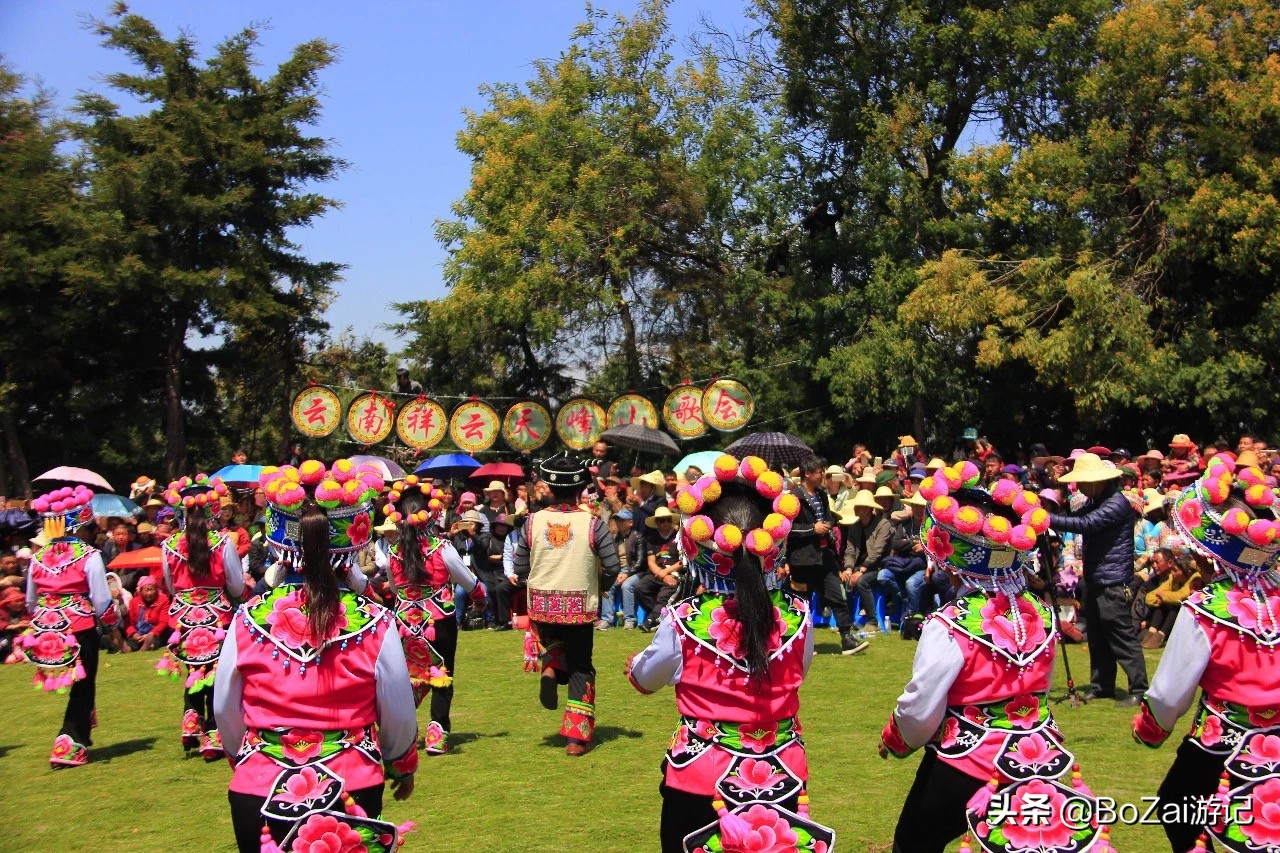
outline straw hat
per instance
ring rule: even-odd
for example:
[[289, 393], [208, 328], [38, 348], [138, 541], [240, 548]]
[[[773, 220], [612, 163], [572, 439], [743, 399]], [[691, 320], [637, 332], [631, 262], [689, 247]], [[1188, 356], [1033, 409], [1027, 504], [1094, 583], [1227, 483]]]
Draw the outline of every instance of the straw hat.
[[913, 436], [909, 435], [899, 436], [898, 443], [898, 447], [914, 447], [918, 446], [916, 441]]
[[1169, 446], [1172, 448], [1190, 448], [1194, 447], [1194, 443], [1190, 439], [1188, 434], [1175, 434]]
[[864, 489], [858, 492], [850, 506], [854, 509], [861, 507], [879, 511], [883, 508], [878, 504], [872, 494], [869, 490]]
[[666, 482], [664, 473], [660, 470], [655, 470], [638, 477], [632, 477], [630, 483], [630, 487], [632, 491], [638, 491], [641, 483], [647, 483], [658, 488], [664, 488]]
[[374, 532], [382, 534], [386, 534], [398, 530], [398, 526], [388, 518], [379, 525], [373, 528]]
[[892, 500], [896, 499], [896, 494], [888, 486], [882, 485], [877, 488], [873, 496], [875, 500], [887, 499]]
[[854, 512], [852, 504], [847, 504], [834, 511], [838, 525], [845, 526], [854, 524], [857, 520], [856, 512]]
[[506, 488], [505, 484], [497, 480], [493, 480], [485, 487], [484, 492], [488, 493], [496, 491], [505, 494], [506, 492]]
[[868, 468], [854, 480], [858, 485], [864, 487], [874, 488], [877, 482], [875, 473], [872, 469]]
[[912, 506], [927, 507], [928, 503], [918, 491], [910, 497], [904, 500], [903, 504], [907, 506]]
[[945, 461], [939, 457], [933, 457], [925, 466], [926, 470], [931, 473], [946, 467]]
[[826, 470], [825, 475], [828, 477], [844, 477], [846, 472], [845, 472], [844, 468], [838, 465], [831, 465]]
[[645, 520], [645, 526], [656, 530], [658, 519], [669, 519], [675, 522], [676, 516], [667, 506], [659, 506], [652, 515]]
[[1251, 467], [1262, 467], [1262, 463], [1253, 450], [1245, 450], [1236, 457], [1235, 462], [1235, 470], [1240, 470]]
[[1163, 509], [1165, 497], [1158, 489], [1150, 488], [1143, 491], [1145, 501], [1143, 511], [1144, 515], [1158, 509]]
[[1085, 452], [1078, 457], [1072, 470], [1061, 477], [1060, 481], [1070, 483], [1084, 483], [1101, 482], [1119, 478], [1121, 473], [1116, 467], [1109, 462], [1103, 460], [1096, 454]]

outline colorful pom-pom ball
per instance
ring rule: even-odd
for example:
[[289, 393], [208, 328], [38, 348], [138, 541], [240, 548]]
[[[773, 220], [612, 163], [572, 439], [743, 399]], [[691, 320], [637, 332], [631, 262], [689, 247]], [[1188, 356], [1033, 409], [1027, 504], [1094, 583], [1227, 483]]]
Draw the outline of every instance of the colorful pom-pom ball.
[[962, 482], [963, 487], [970, 488], [979, 486], [981, 476], [981, 469], [971, 461], [966, 460], [958, 465], [958, 473]]
[[183, 506], [188, 509], [194, 508], [197, 504], [195, 496], [189, 495], [182, 499]]
[[1015, 499], [1013, 505], [1014, 512], [1020, 516], [1025, 515], [1028, 511], [1041, 506], [1041, 501], [1038, 495], [1031, 491], [1023, 489]]
[[344, 484], [355, 477], [356, 473], [356, 464], [349, 459], [342, 458], [335, 461], [331, 467], [330, 474], [339, 482]]
[[747, 456], [741, 460], [739, 467], [739, 475], [745, 479], [753, 482], [763, 473], [768, 470], [768, 465], [762, 458], [755, 456]]
[[793, 494], [789, 492], [785, 492], [776, 497], [773, 502], [773, 511], [792, 521], [798, 516], [800, 509], [799, 499]]
[[726, 524], [716, 529], [713, 538], [716, 547], [725, 552], [731, 552], [741, 547], [743, 540], [743, 532], [736, 525]]
[[755, 528], [746, 534], [744, 542], [746, 549], [750, 552], [758, 556], [762, 556], [777, 547], [775, 539], [767, 532], [760, 528]]
[[214, 482], [213, 491], [220, 496], [227, 494], [228, 489], [225, 483], [220, 478]]
[[1228, 510], [1223, 514], [1221, 524], [1222, 529], [1229, 534], [1235, 536], [1242, 536], [1247, 530], [1251, 519], [1248, 513], [1237, 507]]
[[715, 530], [714, 522], [707, 515], [692, 515], [685, 524], [685, 528], [691, 538], [696, 542], [701, 543], [709, 540], [713, 537]]
[[676, 500], [677, 508], [683, 515], [691, 515], [698, 512], [703, 507], [703, 502], [700, 491], [695, 487], [688, 487], [679, 491]]
[[948, 487], [945, 480], [934, 475], [929, 475], [922, 480], [919, 487], [919, 491], [923, 498], [930, 501], [937, 497], [948, 494]]
[[942, 476], [947, 487], [948, 492], [952, 493], [963, 487], [964, 483], [958, 468], [953, 466], [943, 469], [934, 476]]
[[960, 507], [959, 503], [953, 498], [947, 495], [941, 495], [933, 500], [930, 510], [933, 516], [938, 522], [949, 525], [953, 524], [955, 520]]
[[341, 499], [342, 487], [336, 480], [329, 478], [324, 478], [315, 489], [315, 496], [318, 501], [324, 501], [337, 499]]
[[953, 523], [957, 530], [967, 535], [977, 534], [982, 529], [984, 521], [982, 512], [974, 506], [961, 506], [957, 512]]
[[378, 472], [371, 470], [367, 470], [360, 473], [359, 480], [369, 488], [373, 489], [378, 492], [382, 492], [385, 487], [385, 480]]
[[1219, 472], [1215, 469], [1225, 469], [1227, 472], [1234, 473], [1236, 469], [1236, 465], [1235, 460], [1221, 454], [1217, 454], [1208, 461], [1205, 470], [1206, 474], [1211, 474], [1215, 475]]
[[440, 511], [443, 507], [442, 501], [438, 497], [434, 497], [428, 502], [428, 507], [433, 513]]
[[1048, 530], [1050, 523], [1050, 516], [1047, 510], [1042, 507], [1034, 507], [1022, 513], [1021, 518], [1022, 524], [1028, 526], [1038, 535], [1042, 535]]
[[696, 485], [701, 494], [701, 497], [704, 504], [718, 501], [722, 494], [722, 488], [719, 480], [713, 476], [707, 475], [702, 477], [697, 481]]
[[290, 465], [281, 466], [281, 472], [286, 479], [292, 482], [300, 482], [300, 477], [298, 469]]
[[325, 477], [325, 466], [318, 460], [311, 459], [302, 462], [297, 470], [298, 480], [303, 483], [309, 485], [314, 485], [321, 482]]
[[349, 479], [343, 486], [343, 500], [346, 505], [354, 505], [360, 502], [360, 499], [363, 495], [368, 490], [364, 483], [357, 479]]
[[1216, 505], [1225, 502], [1230, 495], [1232, 483], [1233, 482], [1229, 474], [1219, 477], [1210, 478], [1202, 482], [1201, 486], [1204, 493], [1211, 503]]
[[1273, 521], [1262, 519], [1255, 519], [1248, 524], [1247, 533], [1249, 540], [1259, 547], [1265, 547], [1274, 543], [1277, 535], [1277, 526]]
[[739, 463], [737, 459], [731, 455], [727, 454], [722, 454], [716, 458], [712, 466], [713, 473], [716, 478], [722, 482], [736, 479], [739, 473]]
[[1260, 483], [1247, 486], [1245, 493], [1245, 500], [1250, 506], [1261, 507], [1271, 506], [1274, 502], [1274, 492], [1264, 484]]
[[1036, 544], [1036, 534], [1030, 527], [1024, 524], [1020, 524], [1014, 526], [1009, 532], [1009, 537], [1008, 542], [1010, 546], [1019, 551], [1028, 551], [1034, 548]]
[[66, 503], [62, 500], [55, 500], [50, 505], [49, 512], [60, 514], [66, 511]]
[[996, 482], [991, 491], [992, 498], [997, 503], [1006, 506], [1012, 506], [1014, 501], [1021, 491], [1021, 487], [1016, 483], [1010, 480], [1002, 479]]
[[401, 498], [401, 492], [394, 489], [387, 493], [388, 501], [393, 503], [399, 501]]
[[44, 497], [36, 498], [32, 503], [32, 509], [39, 513], [44, 513], [49, 511], [49, 501]]
[[789, 533], [791, 529], [791, 522], [784, 516], [778, 513], [770, 513], [763, 521], [761, 527], [767, 532], [776, 540], [780, 540], [786, 537]]
[[388, 518], [395, 524], [400, 524], [403, 520], [403, 515], [398, 511], [393, 510], [389, 513]]
[[783, 481], [781, 475], [773, 471], [765, 471], [759, 475], [755, 483], [757, 492], [764, 497], [771, 500], [775, 498], [781, 494], [783, 490]]
[[268, 476], [278, 474], [281, 470], [280, 466], [274, 465], [263, 466], [259, 476]]
[[1237, 479], [1247, 485], [1265, 485], [1265, 475], [1262, 470], [1253, 466], [1251, 466], [1240, 471], [1236, 474]]
[[1008, 542], [1012, 525], [1007, 519], [1001, 516], [991, 515], [984, 520], [982, 529], [983, 535], [988, 539], [998, 544], [1004, 544]]

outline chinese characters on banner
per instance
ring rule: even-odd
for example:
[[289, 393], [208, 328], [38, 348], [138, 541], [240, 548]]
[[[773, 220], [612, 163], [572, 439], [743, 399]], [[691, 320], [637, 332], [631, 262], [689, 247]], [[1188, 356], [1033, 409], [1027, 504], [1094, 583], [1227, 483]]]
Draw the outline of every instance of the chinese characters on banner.
[[525, 401], [514, 404], [507, 412], [503, 422], [502, 431], [506, 443], [514, 450], [526, 453], [530, 453], [542, 447], [551, 437], [552, 421], [549, 411], [542, 404], [532, 401]]
[[681, 385], [671, 391], [664, 404], [663, 415], [667, 428], [679, 438], [686, 439], [696, 438], [704, 434], [707, 429], [702, 410], [703, 389], [693, 385]]
[[709, 384], [703, 394], [702, 401], [702, 413], [707, 425], [721, 432], [732, 432], [741, 429], [747, 425], [754, 413], [754, 399], [746, 386], [736, 380], [718, 379]]
[[605, 428], [606, 414], [603, 408], [596, 402], [587, 398], [574, 398], [565, 403], [558, 412], [556, 418], [556, 430], [563, 443], [572, 450], [582, 450], [593, 444]]
[[449, 434], [455, 445], [462, 451], [472, 453], [489, 449], [496, 441], [501, 421], [495, 410], [485, 403], [473, 400], [461, 404], [454, 410], [449, 423]]
[[347, 412], [347, 429], [352, 438], [357, 442], [364, 445], [372, 445], [382, 441], [390, 435], [395, 421], [394, 413], [395, 405], [390, 399], [374, 391], [360, 395], [353, 400]]
[[609, 408], [607, 421], [609, 429], [630, 424], [636, 424], [656, 429], [660, 426], [656, 410], [652, 403], [644, 397], [636, 394], [626, 394], [613, 401]]
[[337, 394], [329, 388], [322, 386], [315, 386], [304, 389], [296, 395], [291, 409], [294, 425], [298, 432], [308, 437], [317, 438], [328, 436], [338, 427], [342, 416], [342, 404]]
[[448, 428], [448, 419], [442, 406], [434, 400], [427, 398], [417, 398], [405, 404], [398, 414], [396, 421], [397, 435], [404, 444], [416, 450], [424, 450], [432, 448], [443, 439]]

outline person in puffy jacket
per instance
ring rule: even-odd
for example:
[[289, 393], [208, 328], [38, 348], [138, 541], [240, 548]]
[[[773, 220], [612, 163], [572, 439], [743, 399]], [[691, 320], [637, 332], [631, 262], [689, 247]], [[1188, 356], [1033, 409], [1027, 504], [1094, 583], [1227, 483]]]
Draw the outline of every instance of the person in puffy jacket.
[[1088, 501], [1081, 512], [1073, 514], [1050, 513], [1051, 527], [1061, 533], [1075, 533], [1083, 535], [1084, 605], [1091, 662], [1090, 698], [1116, 698], [1115, 689], [1117, 662], [1128, 678], [1129, 695], [1116, 701], [1120, 706], [1137, 706], [1148, 687], [1146, 665], [1131, 614], [1131, 583], [1134, 573], [1134, 508], [1119, 488], [1120, 471], [1093, 454], [1086, 453], [1078, 457], [1072, 471], [1060, 478], [1060, 482], [1075, 483]]

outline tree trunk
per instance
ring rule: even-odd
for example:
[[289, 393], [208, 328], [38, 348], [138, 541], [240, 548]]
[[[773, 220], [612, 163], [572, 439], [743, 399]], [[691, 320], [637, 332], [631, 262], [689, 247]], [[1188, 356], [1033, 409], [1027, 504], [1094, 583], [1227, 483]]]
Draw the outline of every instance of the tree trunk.
[[168, 480], [174, 480], [181, 476], [186, 466], [185, 424], [183, 415], [181, 366], [185, 348], [186, 323], [176, 318], [172, 323], [166, 347], [166, 370], [165, 375], [166, 397], [166, 436], [165, 473]]
[[923, 437], [925, 432], [925, 427], [924, 423], [925, 415], [924, 398], [922, 394], [916, 393], [914, 403], [914, 417], [913, 421], [914, 435], [917, 439], [917, 443], [923, 441]]
[[[33, 497], [29, 471], [18, 433], [16, 419], [11, 412], [6, 411], [0, 421], [5, 438], [5, 453], [8, 463], [8, 472], [12, 475], [13, 492], [7, 496], [29, 499]], [[4, 484], [4, 480], [0, 478], [0, 489]]]
[[607, 286], [611, 287], [617, 299], [624, 333], [623, 343], [627, 382], [630, 389], [640, 388], [641, 384], [640, 367], [634, 322], [626, 296], [621, 283], [614, 276], [606, 276]]

